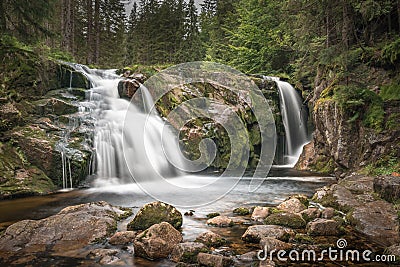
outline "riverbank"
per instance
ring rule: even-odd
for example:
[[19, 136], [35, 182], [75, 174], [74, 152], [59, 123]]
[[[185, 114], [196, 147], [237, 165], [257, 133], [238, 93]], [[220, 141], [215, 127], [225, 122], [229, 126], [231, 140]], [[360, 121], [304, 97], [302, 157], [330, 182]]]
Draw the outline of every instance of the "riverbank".
[[[313, 250], [317, 255], [327, 248], [337, 249], [339, 239], [348, 242], [344, 249], [363, 251], [370, 250], [372, 254], [368, 255], [371, 259], [377, 255], [399, 255], [399, 223], [397, 215], [398, 209], [398, 180], [394, 178], [382, 178], [349, 176], [338, 183], [309, 191], [308, 197], [301, 194], [294, 194], [274, 204], [268, 201], [264, 202], [257, 198], [255, 207], [248, 202], [242, 205], [235, 203], [237, 209], [227, 209], [222, 206], [213, 206], [209, 209], [189, 211], [181, 208], [183, 228], [176, 225], [177, 230], [170, 225], [158, 224], [171, 218], [159, 217], [155, 225], [138, 230], [132, 228], [132, 221], [137, 221], [148, 208], [120, 208], [104, 202], [95, 202], [65, 208], [55, 215], [39, 220], [23, 220], [11, 226], [0, 236], [1, 262], [5, 264], [30, 264], [37, 266], [50, 262], [68, 265], [104, 265], [108, 264], [126, 266], [176, 266], [179, 261], [180, 266], [197, 266], [201, 264], [208, 266], [275, 266], [296, 266], [296, 261], [279, 261], [275, 253], [273, 262], [257, 260], [257, 252], [267, 246], [269, 251], [282, 249], [289, 253], [293, 250], [299, 252]], [[376, 262], [372, 263], [361, 261], [343, 261], [339, 263], [367, 266], [379, 266]], [[167, 243], [174, 243], [161, 253], [156, 248]], [[330, 266], [334, 264], [327, 257], [319, 265]], [[202, 225], [201, 229], [190, 231], [197, 225]], [[312, 266], [312, 262], [301, 262], [306, 266]], [[158, 212], [156, 207], [156, 214], [167, 214], [164, 212]], [[312, 197], [312, 191], [316, 192]]]

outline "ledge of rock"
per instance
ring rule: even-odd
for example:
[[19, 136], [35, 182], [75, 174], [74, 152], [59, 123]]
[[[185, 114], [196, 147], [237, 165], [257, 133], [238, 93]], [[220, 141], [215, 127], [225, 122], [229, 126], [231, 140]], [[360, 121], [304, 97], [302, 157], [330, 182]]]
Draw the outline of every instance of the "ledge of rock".
[[20, 253], [33, 252], [43, 252], [50, 249], [54, 254], [61, 255], [66, 255], [68, 251], [81, 249], [92, 243], [109, 237], [116, 229], [117, 218], [125, 212], [102, 201], [101, 202], [89, 203], [65, 208], [57, 214], [41, 220], [24, 220], [16, 223], [8, 227], [5, 232], [0, 238], [0, 250]]

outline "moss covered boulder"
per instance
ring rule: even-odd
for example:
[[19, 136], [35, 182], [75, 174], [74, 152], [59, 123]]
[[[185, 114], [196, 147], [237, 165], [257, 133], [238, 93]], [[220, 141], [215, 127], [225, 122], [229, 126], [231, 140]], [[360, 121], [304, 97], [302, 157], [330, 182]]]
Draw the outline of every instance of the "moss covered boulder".
[[133, 220], [127, 226], [128, 230], [144, 230], [155, 224], [158, 224], [162, 222], [167, 222], [171, 224], [174, 228], [179, 229], [182, 225], [182, 215], [176, 208], [169, 204], [158, 201], [147, 204], [141, 208], [135, 216]]

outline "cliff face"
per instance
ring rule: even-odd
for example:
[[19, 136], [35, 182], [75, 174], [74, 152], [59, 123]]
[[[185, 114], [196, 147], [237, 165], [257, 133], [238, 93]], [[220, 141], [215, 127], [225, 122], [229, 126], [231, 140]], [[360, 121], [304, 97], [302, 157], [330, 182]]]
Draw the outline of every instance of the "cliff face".
[[[86, 79], [77, 73], [73, 73], [69, 67], [27, 48], [21, 47], [14, 42], [8, 42], [2, 39], [0, 43], [0, 56], [1, 60], [0, 69], [0, 198], [48, 193], [62, 186], [63, 172], [62, 156], [58, 147], [67, 132], [72, 136], [67, 147], [70, 157], [68, 164], [71, 168], [71, 178], [75, 186], [86, 178], [87, 172], [87, 162], [90, 156], [90, 152], [86, 151], [82, 144], [86, 135], [80, 126], [74, 132], [71, 128], [71, 120], [78, 111], [76, 101], [85, 97], [85, 90], [88, 86]], [[75, 89], [61, 89], [71, 87]]]
[[304, 147], [303, 152], [296, 166], [298, 169], [309, 170], [332, 174], [341, 177], [354, 171], [376, 175], [398, 173], [400, 166], [400, 102], [396, 96], [387, 98], [387, 92], [391, 87], [398, 92], [396, 77], [392, 75], [390, 71], [360, 65], [353, 70], [345, 80], [339, 81], [337, 73], [322, 67], [318, 72], [315, 82], [312, 99], [309, 103], [315, 129], [314, 129], [312, 142]]

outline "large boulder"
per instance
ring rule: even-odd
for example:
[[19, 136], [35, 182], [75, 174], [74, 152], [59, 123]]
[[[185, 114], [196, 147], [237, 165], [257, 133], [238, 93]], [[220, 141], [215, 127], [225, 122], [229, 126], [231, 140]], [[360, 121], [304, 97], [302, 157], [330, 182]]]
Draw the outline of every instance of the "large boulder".
[[395, 209], [391, 204], [387, 202], [382, 200], [370, 202], [358, 207], [352, 212], [348, 215], [349, 220], [355, 227], [358, 231], [364, 234], [374, 241], [384, 245], [389, 246], [400, 242], [399, 229], [399, 223], [397, 213]]
[[170, 259], [175, 262], [196, 263], [197, 261], [197, 256], [200, 252], [204, 252], [208, 250], [206, 246], [202, 243], [196, 242], [184, 242], [186, 243], [181, 243], [176, 246], [173, 250], [171, 254]]
[[182, 225], [183, 220], [182, 215], [176, 208], [169, 204], [157, 201], [145, 205], [139, 210], [131, 222], [130, 221], [126, 229], [131, 230], [144, 230], [155, 224], [158, 224], [162, 222], [167, 222], [173, 226], [174, 228], [179, 229]]
[[31, 252], [43, 252], [50, 248], [52, 253], [59, 255], [66, 255], [70, 251], [77, 250], [81, 250], [92, 243], [102, 241], [111, 235], [116, 230], [117, 220], [119, 216], [126, 212], [105, 202], [100, 202], [90, 203], [73, 206], [65, 208], [55, 215], [39, 220], [24, 220], [16, 223], [8, 227], [5, 232], [0, 238], [0, 251], [5, 251], [22, 253]]
[[175, 229], [172, 225], [166, 222], [161, 222], [163, 223], [153, 225], [149, 228], [137, 236], [134, 242], [135, 255], [149, 259], [154, 260], [154, 259], [167, 258], [171, 253], [178, 243], [179, 244], [182, 240], [182, 236], [180, 232]]
[[303, 228], [306, 226], [306, 222], [302, 217], [300, 214], [294, 213], [289, 213], [283, 212], [285, 213], [278, 213], [272, 214], [265, 219], [264, 222], [265, 224], [276, 225], [285, 226], [291, 228], [297, 229], [299, 228]]
[[286, 227], [275, 225], [255, 225], [248, 227], [248, 228], [242, 236], [242, 239], [247, 242], [255, 243], [259, 243], [262, 238], [265, 237], [270, 237], [278, 239], [283, 241], [287, 241], [288, 240], [295, 235], [295, 232], [291, 229]]

